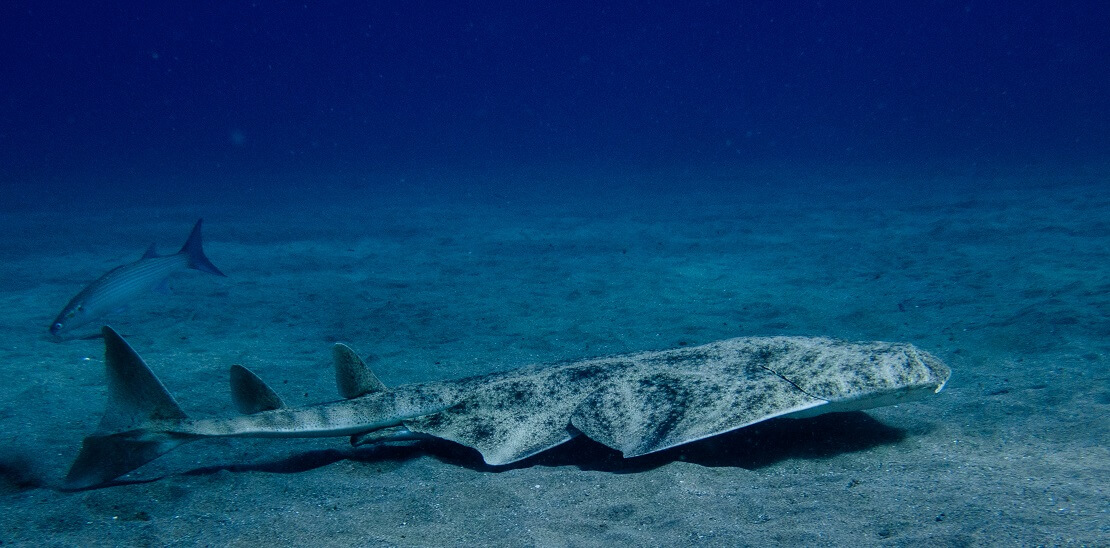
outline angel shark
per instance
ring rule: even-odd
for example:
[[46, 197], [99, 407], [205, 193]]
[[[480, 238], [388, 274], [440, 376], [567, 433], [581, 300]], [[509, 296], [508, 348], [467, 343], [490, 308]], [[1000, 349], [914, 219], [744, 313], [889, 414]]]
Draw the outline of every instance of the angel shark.
[[703, 345], [541, 365], [450, 381], [419, 383], [387, 388], [349, 347], [338, 343], [333, 350], [340, 401], [287, 408], [277, 394], [257, 376], [242, 366], [231, 366], [231, 397], [243, 415], [229, 418], [190, 419], [137, 353], [111, 327], [103, 327], [109, 399], [98, 429], [86, 438], [66, 478], [66, 488], [81, 489], [108, 483], [187, 442], [216, 437], [262, 437], [283, 438], [349, 436], [353, 445], [434, 437], [448, 440], [476, 449], [490, 466], [513, 463], [582, 435], [622, 452], [625, 457], [639, 456], [724, 433], [776, 417], [808, 417], [830, 412], [853, 411], [911, 401], [942, 391], [951, 371], [935, 357], [909, 344], [877, 342], [851, 343], [825, 338], [789, 337], [734, 338]]

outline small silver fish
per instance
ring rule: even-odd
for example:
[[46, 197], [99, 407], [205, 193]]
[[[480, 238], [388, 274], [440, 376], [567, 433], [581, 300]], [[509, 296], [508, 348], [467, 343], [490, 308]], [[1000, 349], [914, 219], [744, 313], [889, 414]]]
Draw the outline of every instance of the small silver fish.
[[186, 242], [177, 254], [159, 256], [153, 243], [141, 259], [136, 262], [114, 268], [90, 284], [70, 300], [48, 329], [57, 338], [71, 330], [87, 324], [112, 311], [123, 307], [137, 296], [160, 285], [173, 274], [181, 270], [193, 269], [221, 276], [225, 276], [203, 253], [201, 231], [202, 219], [198, 219]]

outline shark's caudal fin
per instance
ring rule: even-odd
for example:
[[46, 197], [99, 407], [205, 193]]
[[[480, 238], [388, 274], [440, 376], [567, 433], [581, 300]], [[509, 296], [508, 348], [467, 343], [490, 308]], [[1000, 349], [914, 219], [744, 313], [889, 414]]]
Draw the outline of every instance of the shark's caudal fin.
[[188, 267], [194, 269], [220, 276], [226, 276], [208, 259], [204, 253], [202, 245], [201, 228], [203, 219], [198, 219], [187, 240], [179, 252], [186, 255], [188, 259]]
[[103, 326], [102, 332], [105, 343], [105, 360], [108, 382], [109, 400], [97, 431], [84, 439], [81, 450], [65, 478], [65, 487], [69, 489], [81, 489], [107, 482], [144, 464], [194, 438], [189, 436], [147, 430], [146, 426], [152, 421], [185, 419], [186, 415], [138, 354], [111, 327]]

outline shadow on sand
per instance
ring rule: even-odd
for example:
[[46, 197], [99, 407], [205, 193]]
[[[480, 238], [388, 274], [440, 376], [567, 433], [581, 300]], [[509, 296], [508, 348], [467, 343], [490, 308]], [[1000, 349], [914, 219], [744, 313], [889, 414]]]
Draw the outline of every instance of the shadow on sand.
[[476, 470], [494, 472], [537, 466], [555, 467], [572, 466], [585, 470], [619, 473], [635, 473], [650, 470], [675, 461], [683, 461], [710, 467], [734, 467], [756, 470], [789, 459], [821, 459], [901, 442], [907, 436], [904, 430], [885, 425], [862, 412], [830, 414], [808, 419], [775, 419], [745, 428], [640, 457], [625, 459], [616, 451], [582, 436], [532, 457], [506, 466], [485, 465], [476, 451], [453, 442], [433, 440], [359, 448], [333, 449], [306, 452], [275, 460], [241, 464], [227, 464], [204, 467], [188, 471], [183, 475], [210, 475], [221, 471], [240, 472], [299, 473], [346, 460], [368, 463], [403, 462], [429, 455], [444, 463]]

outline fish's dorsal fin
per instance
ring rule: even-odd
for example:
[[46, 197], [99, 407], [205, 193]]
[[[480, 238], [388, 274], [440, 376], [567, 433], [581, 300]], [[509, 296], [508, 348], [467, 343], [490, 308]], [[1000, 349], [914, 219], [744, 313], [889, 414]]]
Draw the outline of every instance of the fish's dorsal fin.
[[157, 258], [161, 256], [157, 253], [156, 243], [151, 243], [149, 247], [146, 250], [141, 258], [143, 259]]
[[374, 374], [351, 348], [341, 343], [336, 343], [333, 348], [333, 352], [336, 374], [336, 382], [338, 390], [341, 396], [347, 399], [355, 398], [373, 392], [389, 390]]
[[241, 365], [232, 365], [230, 371], [230, 382], [233, 402], [238, 410], [244, 414], [252, 414], [264, 411], [269, 411], [285, 407], [284, 403], [278, 395], [262, 380], [255, 374]]

